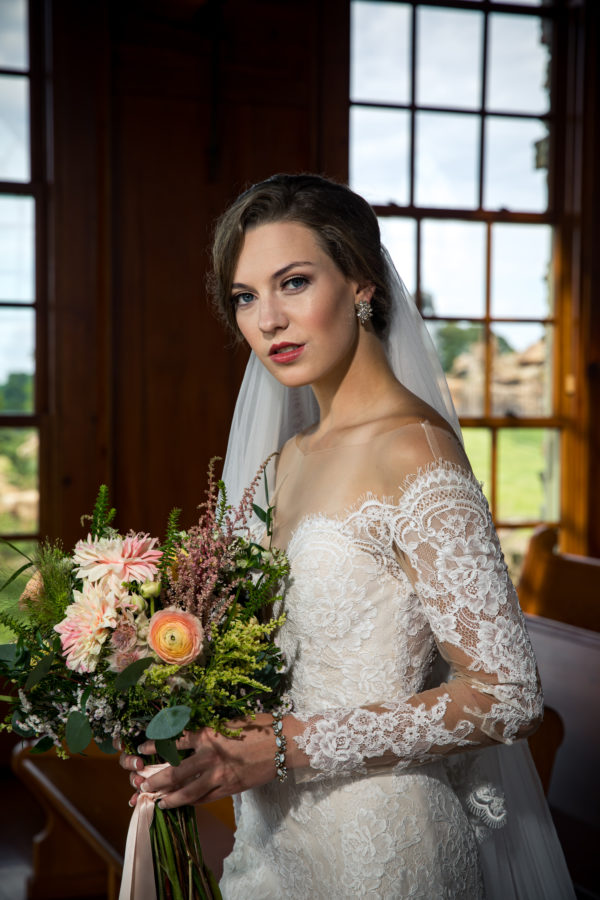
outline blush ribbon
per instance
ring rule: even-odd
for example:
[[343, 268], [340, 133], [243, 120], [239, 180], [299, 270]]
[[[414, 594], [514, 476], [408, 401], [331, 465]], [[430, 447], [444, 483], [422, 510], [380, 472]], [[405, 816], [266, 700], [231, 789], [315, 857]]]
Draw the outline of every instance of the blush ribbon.
[[[153, 819], [155, 801], [163, 797], [163, 792], [148, 792], [140, 791], [134, 808], [128, 831], [119, 900], [156, 900], [156, 896], [150, 835], [150, 827]], [[150, 765], [135, 773], [149, 778], [166, 768], [169, 764]]]

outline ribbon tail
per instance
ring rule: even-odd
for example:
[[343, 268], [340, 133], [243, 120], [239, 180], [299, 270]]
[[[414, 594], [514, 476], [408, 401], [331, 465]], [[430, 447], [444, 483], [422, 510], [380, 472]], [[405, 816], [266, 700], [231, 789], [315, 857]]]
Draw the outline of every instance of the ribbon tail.
[[122, 878], [119, 896], [119, 900], [156, 900], [156, 894], [150, 834], [150, 828], [154, 813], [154, 801], [150, 795], [140, 794], [136, 803], [130, 823], [127, 838]]

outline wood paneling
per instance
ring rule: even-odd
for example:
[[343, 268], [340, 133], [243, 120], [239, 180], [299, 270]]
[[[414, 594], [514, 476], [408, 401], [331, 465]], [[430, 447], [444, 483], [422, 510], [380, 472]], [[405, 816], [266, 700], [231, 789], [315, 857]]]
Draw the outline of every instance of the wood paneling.
[[161, 532], [170, 507], [181, 504], [188, 525], [202, 496], [208, 459], [224, 453], [229, 424], [246, 356], [243, 348], [235, 349], [208, 307], [205, 287], [211, 231], [215, 218], [245, 185], [278, 171], [324, 171], [343, 179], [347, 175], [348, 3], [286, 2], [140, 2], [48, 0], [51, 19], [54, 157], [50, 212], [52, 274], [51, 385], [46, 446], [51, 462], [44, 530], [70, 541], [80, 535], [79, 516], [89, 508], [100, 480], [109, 483], [121, 526]]

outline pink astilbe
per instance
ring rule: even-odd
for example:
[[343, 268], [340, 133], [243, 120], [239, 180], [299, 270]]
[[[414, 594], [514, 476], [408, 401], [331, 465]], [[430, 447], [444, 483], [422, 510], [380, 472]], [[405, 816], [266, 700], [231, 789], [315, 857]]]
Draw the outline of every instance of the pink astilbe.
[[153, 581], [158, 573], [157, 564], [162, 556], [162, 551], [155, 549], [158, 539], [142, 533], [136, 534], [132, 532], [124, 538], [93, 538], [89, 534], [86, 541], [80, 541], [76, 544], [73, 560], [78, 566], [76, 573], [78, 577], [94, 582], [98, 581], [107, 576], [113, 576], [121, 582], [136, 582]]
[[217, 616], [222, 617], [234, 598], [238, 587], [245, 577], [236, 572], [236, 538], [243, 529], [247, 529], [249, 519], [252, 513], [252, 504], [260, 479], [269, 460], [262, 465], [251, 484], [244, 492], [240, 504], [221, 519], [219, 500], [219, 484], [214, 475], [214, 459], [209, 466], [206, 500], [198, 507], [202, 512], [198, 525], [189, 530], [185, 544], [185, 550], [180, 553], [173, 568], [173, 578], [168, 593], [174, 605], [181, 607], [198, 616], [210, 639], [211, 625]]

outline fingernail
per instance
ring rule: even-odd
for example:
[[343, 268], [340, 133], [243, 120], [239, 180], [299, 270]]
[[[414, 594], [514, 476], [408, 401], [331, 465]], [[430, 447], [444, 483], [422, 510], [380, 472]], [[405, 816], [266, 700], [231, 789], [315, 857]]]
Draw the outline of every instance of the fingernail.
[[165, 808], [165, 804], [164, 801], [161, 800], [158, 804], [158, 806], [160, 809], [164, 809]]
[[144, 752], [145, 743], [143, 743], [137, 746], [137, 752], [141, 753], [145, 753]]
[[136, 759], [135, 761], [135, 765], [136, 769], [142, 769], [144, 766], [144, 764], [142, 760], [140, 759]]
[[129, 807], [132, 808], [134, 807], [134, 803], [130, 800], [128, 802]]
[[145, 792], [148, 792], [150, 787], [148, 782], [146, 781], [141, 784], [141, 790]]

